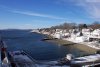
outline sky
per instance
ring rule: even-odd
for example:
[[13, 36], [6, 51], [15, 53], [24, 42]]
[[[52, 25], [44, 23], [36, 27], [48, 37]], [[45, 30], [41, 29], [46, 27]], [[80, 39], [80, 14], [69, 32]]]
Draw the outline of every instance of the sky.
[[50, 27], [52, 26], [61, 24], [65, 22], [72, 23], [70, 22], [75, 23], [79, 23], [77, 24], [84, 23], [90, 24], [93, 23], [95, 21], [100, 21], [100, 0], [0, 0], [0, 29], [32, 29], [41, 28]]

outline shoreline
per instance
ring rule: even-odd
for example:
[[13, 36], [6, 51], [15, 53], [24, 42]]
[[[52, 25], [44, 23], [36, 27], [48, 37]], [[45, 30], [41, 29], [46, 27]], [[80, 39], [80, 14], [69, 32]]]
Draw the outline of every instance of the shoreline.
[[89, 46], [85, 44], [75, 43], [71, 41], [59, 39], [52, 39], [52, 37], [48, 35], [46, 35], [48, 39], [49, 37], [50, 39], [51, 40], [46, 40], [44, 41], [51, 42], [56, 43], [56, 44], [67, 47], [67, 46], [71, 46], [80, 50], [90, 53], [94, 53], [98, 51], [100, 49], [97, 49], [90, 47]]
[[84, 51], [89, 52], [92, 53], [90, 52], [95, 53], [97, 50], [98, 52], [98, 50], [90, 47], [83, 44], [75, 43], [65, 40], [55, 39], [57, 40], [45, 40], [48, 42], [52, 42], [62, 46], [72, 46], [78, 49]]

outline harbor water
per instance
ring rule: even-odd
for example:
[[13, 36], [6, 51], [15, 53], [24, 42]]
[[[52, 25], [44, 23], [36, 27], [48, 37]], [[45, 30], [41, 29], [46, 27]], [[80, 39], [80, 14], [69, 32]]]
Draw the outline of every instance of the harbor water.
[[38, 60], [56, 60], [62, 58], [66, 56], [66, 54], [72, 54], [76, 57], [77, 57], [89, 54], [90, 53], [85, 52], [73, 47], [73, 45], [63, 46], [59, 45], [55, 43], [43, 41], [40, 40], [46, 37], [46, 36], [41, 34], [33, 33], [32, 33], [28, 30], [1, 30], [0, 33], [2, 37], [2, 38], [5, 42], [7, 45], [7, 49], [8, 51], [19, 50], [24, 50], [31, 56], [35, 59]]

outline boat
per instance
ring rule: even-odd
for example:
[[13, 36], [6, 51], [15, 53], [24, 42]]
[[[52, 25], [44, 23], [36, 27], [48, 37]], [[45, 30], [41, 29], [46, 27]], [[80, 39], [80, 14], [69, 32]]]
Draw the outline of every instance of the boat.
[[75, 58], [72, 54], [67, 54], [65, 58], [62, 59], [64, 60], [60, 60], [60, 64], [65, 64], [70, 66], [71, 67], [100, 67], [100, 52], [99, 51], [95, 54], [90, 55], [86, 56], [80, 57]]
[[44, 38], [42, 39], [41, 40], [41, 41], [52, 40], [49, 38]]
[[94, 54], [92, 55], [86, 56], [75, 58], [71, 60], [71, 65], [79, 67], [77, 66], [84, 66], [89, 67], [94, 66], [92, 67], [99, 66], [100, 67], [100, 54]]

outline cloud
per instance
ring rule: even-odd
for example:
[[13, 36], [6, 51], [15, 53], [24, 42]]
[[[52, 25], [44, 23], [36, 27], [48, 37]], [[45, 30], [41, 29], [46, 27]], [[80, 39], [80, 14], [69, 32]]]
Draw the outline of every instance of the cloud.
[[93, 3], [99, 3], [100, 1], [100, 0], [85, 0], [86, 2]]
[[45, 14], [37, 13], [33, 12], [23, 11], [12, 10], [11, 12], [21, 14], [32, 16], [42, 17], [54, 19], [65, 19], [65, 18], [54, 16]]
[[[100, 20], [100, 0], [57, 0], [57, 2], [63, 5], [73, 6], [75, 7], [79, 7], [83, 9], [84, 11], [83, 12], [87, 14], [85, 15], [89, 17], [86, 18], [90, 18], [96, 20]], [[66, 6], [66, 7], [67, 7], [68, 6]], [[80, 9], [80, 11], [81, 11], [81, 10]]]
[[67, 19], [65, 18], [52, 15], [45, 14], [39, 13], [28, 11], [23, 11], [16, 9], [18, 10], [14, 9], [13, 9], [3, 5], [0, 5], [0, 9], [1, 8], [4, 10], [14, 13], [26, 15], [31, 16], [43, 17], [53, 19]]
[[82, 0], [84, 1], [80, 0], [77, 0], [77, 3], [76, 4], [81, 7], [84, 8], [85, 12], [88, 12], [86, 13], [90, 16], [89, 17], [97, 20], [100, 19], [100, 12], [99, 14], [100, 10], [100, 0]]
[[99, 14], [100, 10], [100, 0], [76, 0], [75, 5], [79, 6], [83, 8], [86, 13], [87, 11], [87, 13], [91, 19], [92, 18], [98, 19], [99, 18], [100, 20], [100, 12]]

